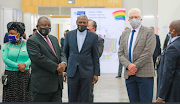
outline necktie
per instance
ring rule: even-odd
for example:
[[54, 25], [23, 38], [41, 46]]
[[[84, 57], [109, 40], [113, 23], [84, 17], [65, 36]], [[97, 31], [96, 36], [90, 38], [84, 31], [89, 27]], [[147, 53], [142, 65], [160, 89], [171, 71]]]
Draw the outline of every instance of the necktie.
[[46, 41], [49, 46], [54, 53], [56, 55], [55, 51], [52, 45], [48, 39], [46, 35], [45, 37]]
[[129, 50], [129, 61], [132, 62], [131, 58], [132, 59], [131, 57], [131, 53], [133, 40], [134, 32], [137, 32], [134, 30], [132, 30], [132, 33], [130, 41]]

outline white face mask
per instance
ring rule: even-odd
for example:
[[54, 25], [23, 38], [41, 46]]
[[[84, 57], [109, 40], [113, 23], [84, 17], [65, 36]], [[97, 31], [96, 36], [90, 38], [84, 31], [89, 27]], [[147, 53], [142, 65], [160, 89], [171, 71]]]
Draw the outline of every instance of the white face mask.
[[137, 19], [134, 19], [134, 18], [130, 21], [129, 21], [131, 26], [136, 29], [137, 28], [141, 25], [141, 21]]

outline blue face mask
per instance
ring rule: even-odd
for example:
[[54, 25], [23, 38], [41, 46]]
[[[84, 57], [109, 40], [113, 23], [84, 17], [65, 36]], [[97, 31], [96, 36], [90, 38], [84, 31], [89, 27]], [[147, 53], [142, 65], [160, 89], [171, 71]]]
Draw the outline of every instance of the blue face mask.
[[171, 39], [171, 34], [168, 33], [168, 35]]
[[13, 44], [17, 42], [17, 40], [18, 40], [20, 39], [16, 39], [16, 37], [18, 34], [17, 35], [13, 35], [9, 34], [8, 37], [10, 42]]

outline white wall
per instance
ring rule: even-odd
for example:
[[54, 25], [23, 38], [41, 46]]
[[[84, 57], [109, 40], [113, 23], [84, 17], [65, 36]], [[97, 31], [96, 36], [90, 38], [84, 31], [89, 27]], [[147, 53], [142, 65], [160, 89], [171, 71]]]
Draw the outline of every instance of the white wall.
[[[142, 20], [142, 25], [149, 27], [151, 26], [156, 27], [157, 25], [156, 26], [157, 22], [157, 17], [156, 19], [157, 15], [157, 0], [123, 0], [122, 3], [122, 8], [125, 8], [126, 10], [126, 27], [131, 27], [128, 20], [129, 16], [128, 18], [128, 11], [133, 8], [139, 8], [141, 10]], [[155, 17], [153, 18], [145, 18], [142, 16], [146, 16], [147, 15], [152, 15]]]
[[[2, 9], [0, 5], [0, 42], [1, 48], [2, 49], [4, 37], [3, 26], [4, 28], [3, 24], [4, 20], [3, 22], [4, 15], [3, 17], [3, 7]], [[0, 51], [0, 78], [1, 80], [1, 75], [2, 75], [5, 69], [4, 63], [3, 63], [1, 55], [1, 50]]]
[[71, 30], [71, 18], [51, 18], [51, 24], [59, 24], [59, 26], [60, 38], [64, 36], [63, 33], [64, 35], [64, 31], [68, 29]]
[[21, 10], [21, 0], [0, 0], [0, 5], [4, 8], [12, 8], [16, 9]]
[[[175, 20], [180, 20], [180, 15], [179, 11], [180, 7], [180, 0], [158, 0], [159, 2], [158, 1], [159, 6], [158, 10], [159, 14], [158, 12], [159, 20], [158, 25], [159, 29], [158, 31], [160, 36], [161, 42], [161, 46], [163, 46], [164, 41], [167, 34], [165, 31], [165, 30], [169, 30], [169, 26], [172, 21]], [[166, 27], [168, 28], [165, 28]]]

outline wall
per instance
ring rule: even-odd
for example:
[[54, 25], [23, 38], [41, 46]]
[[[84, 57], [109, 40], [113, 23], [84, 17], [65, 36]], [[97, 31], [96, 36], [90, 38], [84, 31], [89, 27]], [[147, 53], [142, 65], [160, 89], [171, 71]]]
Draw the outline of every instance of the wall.
[[38, 6], [103, 6], [107, 8], [121, 8], [122, 6], [122, 0], [75, 0], [75, 4], [68, 4], [68, 0], [22, 0], [22, 5], [21, 5], [23, 12], [37, 13]]
[[0, 0], [0, 4], [2, 8], [3, 7], [4, 9], [4, 7], [7, 8], [11, 8], [19, 10], [21, 10], [21, 0]]
[[158, 13], [159, 11], [158, 15], [159, 13], [158, 17], [159, 15], [159, 23], [158, 21], [159, 29], [159, 33], [161, 41], [161, 46], [163, 46], [164, 41], [167, 34], [167, 30], [169, 30], [169, 26], [172, 21], [175, 20], [180, 20], [179, 7], [180, 9], [180, 0], [158, 0], [159, 8]]
[[59, 38], [63, 37], [65, 35], [63, 35], [65, 30], [69, 29], [70, 31], [71, 29], [71, 19], [69, 18], [51, 18], [51, 23], [52, 25], [56, 24], [60, 24], [59, 27]]
[[[131, 27], [128, 20], [129, 16], [128, 18], [128, 11], [133, 8], [139, 8], [141, 10], [141, 14], [142, 16], [141, 16], [143, 20], [142, 21], [142, 25], [150, 27], [151, 26], [156, 27], [157, 25], [157, 0], [123, 0], [122, 3], [122, 8], [125, 8], [126, 10], [126, 27]], [[148, 15], [152, 15], [155, 17], [153, 18], [144, 18], [143, 16], [147, 16]], [[152, 5], [149, 5], [150, 4]]]

